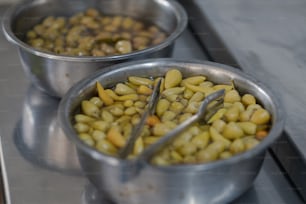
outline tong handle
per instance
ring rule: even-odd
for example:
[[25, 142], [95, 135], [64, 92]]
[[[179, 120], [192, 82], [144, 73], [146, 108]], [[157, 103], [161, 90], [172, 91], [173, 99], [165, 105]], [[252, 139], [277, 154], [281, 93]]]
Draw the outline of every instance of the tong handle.
[[[159, 150], [171, 141], [174, 137], [178, 135], [187, 128], [191, 125], [200, 120], [203, 118], [207, 110], [207, 106], [213, 101], [219, 98], [224, 96], [225, 92], [224, 88], [221, 90], [217, 91], [207, 96], [199, 108], [199, 111], [188, 119], [186, 120], [164, 136], [155, 143], [151, 145], [147, 148], [139, 155], [138, 159], [141, 160], [148, 160], [155, 152]], [[221, 106], [214, 106], [215, 108], [219, 108]], [[216, 102], [218, 103], [223, 102], [223, 100]]]
[[129, 155], [132, 150], [137, 139], [139, 137], [144, 126], [147, 118], [148, 116], [154, 114], [157, 102], [158, 102], [159, 96], [160, 94], [161, 78], [157, 83], [153, 90], [153, 92], [147, 108], [143, 114], [139, 122], [132, 130], [131, 135], [127, 141], [126, 145], [123, 148], [119, 153], [119, 158], [124, 159]]

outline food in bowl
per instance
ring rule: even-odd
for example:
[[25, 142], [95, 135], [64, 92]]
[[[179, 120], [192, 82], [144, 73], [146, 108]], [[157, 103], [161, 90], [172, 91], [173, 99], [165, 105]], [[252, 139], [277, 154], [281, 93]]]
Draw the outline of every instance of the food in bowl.
[[134, 51], [141, 50], [160, 43], [166, 39], [167, 35], [161, 28], [151, 23], [136, 19], [131, 17], [120, 15], [104, 15], [96, 9], [90, 8], [83, 12], [77, 13], [69, 18], [63, 17], [48, 16], [40, 23], [27, 32], [26, 39], [27, 43], [37, 49], [50, 52], [61, 55], [78, 56], [104, 56], [126, 54]]
[[[7, 11], [3, 18], [2, 25], [5, 37], [12, 43], [17, 46], [22, 66], [27, 76], [33, 84], [50, 95], [58, 97], [63, 97], [70, 87], [90, 74], [98, 70], [104, 69], [108, 66], [134, 60], [167, 57], [172, 55], [175, 42], [186, 28], [188, 19], [184, 9], [177, 1], [159, 0], [111, 0], [85, 0], [64, 1], [60, 0], [33, 0], [31, 1], [23, 1], [15, 5]], [[80, 56], [59, 54], [34, 48], [34, 47], [26, 43], [26, 36], [28, 31], [40, 23], [46, 16], [64, 16], [68, 17], [85, 10], [93, 7], [105, 15], [112, 16], [119, 15], [123, 17], [129, 16], [146, 22], [150, 22], [162, 29], [167, 35], [166, 39], [159, 44], [140, 50], [125, 54], [101, 56]], [[97, 51], [96, 55], [102, 54]]]
[[[84, 174], [95, 186], [99, 191], [108, 197], [115, 203], [135, 204], [135, 202], [142, 203], [174, 203], [178, 204], [195, 203], [229, 203], [249, 189], [261, 169], [267, 148], [280, 137], [284, 123], [283, 109], [277, 97], [259, 81], [237, 69], [221, 64], [206, 61], [170, 59], [158, 58], [123, 63], [108, 67], [90, 76], [76, 84], [64, 97], [61, 101], [58, 112], [59, 122], [65, 134], [76, 145], [79, 161]], [[249, 93], [256, 98], [256, 102], [266, 109], [270, 114], [270, 121], [267, 126], [268, 135], [262, 139], [256, 147], [227, 159], [220, 159], [216, 161], [197, 164], [192, 163], [166, 166], [154, 165], [147, 160], [122, 159], [112, 155], [99, 152], [94, 146], [90, 146], [81, 140], [73, 126], [75, 125], [75, 115], [81, 113], [81, 101], [90, 99], [94, 96], [98, 96], [95, 83], [100, 82], [106, 90], [115, 87], [117, 83], [128, 82], [128, 76], [134, 76], [152, 79], [166, 75], [166, 72], [174, 68], [178, 69], [183, 75], [183, 79], [194, 76], [205, 75], [209, 81], [219, 84], [232, 85], [233, 80], [235, 89], [242, 95]]]
[[125, 146], [134, 125], [138, 123], [152, 93], [154, 85], [162, 78], [161, 96], [157, 104], [155, 115], [149, 116], [143, 129], [141, 136], [137, 139], [133, 151], [128, 158], [133, 158], [140, 154], [143, 150], [191, 116], [196, 113], [200, 104], [206, 96], [220, 89], [225, 89], [224, 106], [209, 118], [205, 124], [198, 123], [193, 125], [174, 139], [172, 143], [153, 156], [151, 163], [158, 165], [191, 164], [205, 163], [221, 159], [226, 159], [251, 149], [260, 143], [268, 134], [271, 124], [271, 115], [256, 99], [251, 93], [240, 93], [235, 87], [234, 81], [230, 84], [215, 83], [203, 75], [197, 75], [185, 77], [178, 69], [174, 68], [167, 71], [164, 76], [156, 77], [149, 77], [129, 76], [126, 81], [117, 82], [113, 87], [104, 87], [97, 81], [96, 86], [96, 94], [81, 102], [80, 112], [74, 115], [75, 122], [74, 127], [82, 141], [103, 153], [116, 156], [121, 148]]

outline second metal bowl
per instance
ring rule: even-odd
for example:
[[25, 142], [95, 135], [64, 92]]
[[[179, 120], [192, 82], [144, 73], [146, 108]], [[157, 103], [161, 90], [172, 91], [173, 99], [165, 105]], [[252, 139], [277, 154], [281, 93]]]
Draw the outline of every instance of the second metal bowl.
[[[54, 0], [34, 0], [30, 1], [24, 1], [11, 8], [4, 16], [2, 25], [4, 33], [8, 40], [14, 44], [17, 45], [23, 67], [27, 75], [34, 84], [51, 95], [55, 96], [62, 97], [71, 86], [81, 79], [93, 72], [106, 66], [130, 60], [160, 57], [169, 57], [172, 53], [174, 42], [181, 34], [184, 30], [187, 24], [187, 16], [185, 11], [179, 4], [174, 1], [162, 0], [114, 0], [110, 1], [106, 0], [76, 0], [72, 1]], [[45, 52], [35, 49], [24, 42], [26, 32], [39, 22], [45, 17], [50, 16], [70, 16], [78, 12], [86, 10], [88, 8], [95, 8], [106, 15], [116, 15], [130, 16], [139, 19], [144, 19], [158, 26], [169, 34], [168, 38], [161, 43], [143, 50], [137, 51], [127, 54], [113, 56], [99, 57], [83, 57], [63, 56]]]

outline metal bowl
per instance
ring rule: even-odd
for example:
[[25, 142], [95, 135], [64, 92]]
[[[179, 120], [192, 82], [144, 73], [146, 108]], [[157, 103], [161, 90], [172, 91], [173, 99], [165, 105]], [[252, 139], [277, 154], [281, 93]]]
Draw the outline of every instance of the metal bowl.
[[[106, 0], [76, 0], [72, 1], [52, 0], [33, 0], [31, 1], [24, 1], [16, 5], [7, 11], [3, 18], [2, 27], [5, 35], [8, 40], [14, 44], [17, 45], [23, 67], [27, 75], [34, 84], [52, 96], [62, 97], [69, 88], [78, 81], [93, 72], [106, 66], [126, 61], [137, 59], [143, 59], [161, 57], [169, 57], [172, 53], [174, 42], [184, 30], [187, 24], [187, 16], [185, 11], [179, 4], [174, 1], [162, 0], [114, 0], [110, 1]], [[35, 49], [24, 42], [26, 32], [41, 21], [44, 17], [52, 15], [59, 16], [70, 16], [88, 8], [95, 8], [107, 15], [118, 14], [146, 20], [160, 27], [169, 35], [167, 39], [158, 45], [150, 47], [146, 49], [126, 54], [102, 57], [86, 57], [64, 56], [49, 53]]]
[[[251, 186], [261, 167], [265, 154], [266, 149], [280, 136], [283, 126], [284, 121], [278, 101], [267, 88], [257, 81], [238, 70], [224, 65], [202, 61], [184, 61], [169, 59], [152, 59], [125, 63], [109, 67], [88, 77], [77, 84], [72, 88], [62, 100], [59, 109], [59, 120], [64, 132], [76, 145], [79, 158], [80, 164], [85, 174], [89, 179], [98, 189], [117, 203], [133, 204], [142, 203], [174, 203], [178, 204], [195, 203], [226, 203], [231, 201], [239, 196]], [[106, 87], [113, 86], [116, 82], [125, 81], [130, 75], [141, 76], [163, 76], [167, 71], [174, 67], [178, 68], [182, 72], [184, 76], [197, 75], [205, 75], [212, 81], [218, 83], [230, 83], [234, 80], [236, 88], [241, 92], [247, 92], [253, 94], [258, 100], [272, 115], [272, 127], [267, 137], [261, 143], [251, 150], [228, 159], [204, 164], [161, 167], [150, 165], [148, 162], [138, 175], [131, 179], [127, 179], [133, 172], [135, 167], [131, 161], [127, 160], [123, 160], [103, 154], [88, 146], [81, 141], [73, 128], [72, 122], [73, 116], [76, 112], [82, 100], [92, 95], [94, 91], [96, 80]]]

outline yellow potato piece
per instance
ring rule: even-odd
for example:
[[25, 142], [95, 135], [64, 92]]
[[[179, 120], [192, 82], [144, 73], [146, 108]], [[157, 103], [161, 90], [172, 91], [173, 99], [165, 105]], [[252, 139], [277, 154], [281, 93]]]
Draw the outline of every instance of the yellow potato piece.
[[227, 149], [230, 146], [231, 142], [231, 141], [222, 136], [214, 127], [210, 127], [209, 130], [210, 135], [213, 141], [216, 141], [214, 142], [218, 141], [222, 142], [225, 146]]
[[120, 95], [122, 95], [133, 94], [137, 92], [132, 88], [127, 85], [126, 85], [122, 83], [118, 83], [116, 86], [114, 91], [116, 91], [114, 92]]
[[110, 105], [114, 103], [114, 101], [105, 91], [102, 85], [98, 82], [97, 81], [96, 85], [98, 92], [98, 94], [101, 99], [106, 105]]
[[268, 111], [264, 109], [260, 108], [255, 111], [251, 117], [250, 121], [258, 125], [262, 125], [267, 123], [269, 122], [271, 117]]
[[154, 81], [151, 80], [147, 78], [134, 76], [129, 76], [131, 77], [128, 77], [129, 82], [130, 82], [135, 85], [144, 85], [149, 86], [153, 85]]
[[121, 147], [125, 146], [126, 141], [125, 140], [121, 133], [120, 132], [116, 127], [111, 127], [108, 132], [106, 138], [107, 136], [107, 138], [111, 143], [117, 147]]
[[194, 92], [201, 92], [205, 94], [205, 96], [206, 96], [216, 91], [211, 87], [199, 86], [198, 86], [187, 83], [184, 83], [184, 86]]
[[183, 80], [183, 83], [185, 83], [185, 82], [190, 84], [197, 85], [205, 81], [206, 79], [206, 77], [204, 76], [191, 76], [193, 77], [189, 77]]
[[144, 85], [140, 85], [137, 89], [137, 92], [138, 94], [151, 95], [153, 91], [152, 89]]
[[174, 87], [180, 84], [182, 80], [182, 75], [180, 71], [176, 69], [173, 69], [169, 70], [166, 74], [165, 79], [165, 83], [164, 85], [166, 89]]

